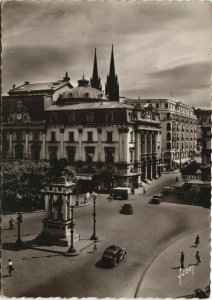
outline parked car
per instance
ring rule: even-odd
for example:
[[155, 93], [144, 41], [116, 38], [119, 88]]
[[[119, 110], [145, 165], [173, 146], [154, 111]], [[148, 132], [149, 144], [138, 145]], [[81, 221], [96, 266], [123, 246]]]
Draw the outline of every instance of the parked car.
[[176, 190], [172, 187], [164, 187], [162, 191], [162, 192], [165, 196], [165, 194], [170, 194], [170, 193], [175, 191]]
[[158, 195], [153, 195], [152, 202], [154, 204], [160, 204], [160, 203], [162, 199], [162, 195], [160, 194], [156, 194]]
[[134, 212], [131, 204], [125, 204], [121, 207], [120, 212], [120, 213], [127, 214], [133, 214], [133, 212]]
[[114, 199], [128, 199], [128, 195], [130, 192], [130, 188], [121, 187], [117, 187], [113, 189], [113, 195]]
[[102, 258], [102, 262], [107, 265], [115, 267], [113, 266], [115, 266], [122, 260], [124, 259], [127, 253], [125, 249], [115, 245], [110, 245], [110, 246], [106, 248], [103, 254]]

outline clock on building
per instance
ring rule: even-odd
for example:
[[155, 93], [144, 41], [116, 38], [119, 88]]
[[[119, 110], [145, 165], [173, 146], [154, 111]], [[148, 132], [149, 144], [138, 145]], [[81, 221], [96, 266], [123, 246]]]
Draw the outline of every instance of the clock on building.
[[17, 120], [21, 120], [22, 118], [22, 114], [18, 113], [16, 116]]

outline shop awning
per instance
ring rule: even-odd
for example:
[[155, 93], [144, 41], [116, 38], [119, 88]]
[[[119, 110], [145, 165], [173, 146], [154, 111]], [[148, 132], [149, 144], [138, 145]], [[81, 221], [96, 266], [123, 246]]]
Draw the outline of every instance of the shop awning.
[[93, 178], [93, 174], [78, 174], [77, 176], [76, 174], [76, 179], [79, 180], [92, 180]]
[[138, 173], [134, 173], [124, 174], [115, 174], [112, 176], [123, 177], [129, 177], [138, 176], [142, 174], [142, 172]]
[[181, 160], [179, 159], [173, 160], [173, 162], [179, 164], [180, 166], [180, 162], [182, 164], [188, 163], [186, 162], [190, 161], [190, 158], [182, 158]]

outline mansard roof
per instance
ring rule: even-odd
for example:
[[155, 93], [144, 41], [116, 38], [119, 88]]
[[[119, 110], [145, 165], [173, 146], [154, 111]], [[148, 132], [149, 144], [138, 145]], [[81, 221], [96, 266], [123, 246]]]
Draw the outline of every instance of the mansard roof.
[[64, 105], [61, 106], [57, 105], [53, 105], [47, 108], [46, 111], [52, 111], [79, 110], [84, 110], [103, 109], [121, 109], [119, 108], [131, 109], [132, 111], [133, 107], [131, 105], [127, 105], [116, 101], [101, 101], [97, 102], [83, 103]]
[[58, 80], [53, 82], [39, 83], [35, 83], [25, 82], [23, 85], [16, 87], [14, 85], [13, 89], [9, 90], [8, 94], [11, 95], [19, 94], [24, 93], [22, 94], [28, 93], [26, 94], [32, 93], [34, 94], [42, 92], [51, 93], [52, 93], [66, 86], [70, 88], [74, 87], [66, 80], [64, 79], [62, 80]]
[[60, 94], [60, 99], [87, 99], [85, 98], [92, 99], [106, 99], [105, 95], [103, 94], [101, 90], [96, 89], [89, 86], [80, 86], [70, 89]]

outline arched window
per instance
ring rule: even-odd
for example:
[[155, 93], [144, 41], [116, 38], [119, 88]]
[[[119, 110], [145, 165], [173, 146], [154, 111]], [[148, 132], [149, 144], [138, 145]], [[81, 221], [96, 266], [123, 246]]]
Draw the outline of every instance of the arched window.
[[167, 142], [167, 149], [170, 150], [171, 148], [171, 143], [169, 142]]
[[167, 140], [170, 141], [171, 139], [171, 133], [169, 131], [167, 134]]
[[167, 130], [170, 131], [171, 129], [171, 123], [167, 123]]

